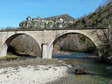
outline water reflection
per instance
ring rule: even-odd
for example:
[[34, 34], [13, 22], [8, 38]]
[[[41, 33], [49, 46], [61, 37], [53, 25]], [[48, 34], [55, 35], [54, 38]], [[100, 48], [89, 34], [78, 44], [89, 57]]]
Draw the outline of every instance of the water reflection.
[[91, 59], [99, 57], [93, 54], [80, 52], [74, 52], [76, 53], [64, 54], [55, 54], [54, 53], [53, 58], [66, 59], [64, 58], [69, 59]]

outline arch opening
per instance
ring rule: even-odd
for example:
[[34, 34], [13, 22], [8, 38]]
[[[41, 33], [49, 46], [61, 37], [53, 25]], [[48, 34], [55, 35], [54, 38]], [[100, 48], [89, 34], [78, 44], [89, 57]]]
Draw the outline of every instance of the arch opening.
[[53, 41], [53, 52], [52, 54], [53, 58], [74, 58], [79, 57], [79, 59], [81, 55], [81, 58], [86, 57], [84, 58], [89, 58], [96, 57], [94, 58], [98, 57], [98, 50], [94, 42], [87, 36], [80, 33], [76, 33], [72, 32], [73, 33], [69, 32], [71, 33], [66, 33], [59, 36]]
[[31, 58], [35, 57], [33, 58], [37, 57], [41, 57], [41, 49], [39, 45], [35, 39], [29, 35], [22, 33], [18, 33], [20, 34], [15, 34], [11, 36], [7, 39], [5, 43], [6, 43], [7, 47], [7, 54], [12, 55], [14, 55], [24, 57], [31, 57]]

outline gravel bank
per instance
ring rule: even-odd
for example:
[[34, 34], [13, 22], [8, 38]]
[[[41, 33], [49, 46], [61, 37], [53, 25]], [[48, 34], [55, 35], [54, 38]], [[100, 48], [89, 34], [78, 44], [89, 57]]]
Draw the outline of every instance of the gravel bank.
[[26, 67], [20, 67], [22, 66], [16, 67], [12, 67], [4, 68], [0, 69], [0, 84], [46, 84], [46, 83], [54, 81], [66, 76], [67, 76], [67, 67], [65, 66], [60, 66], [48, 65], [44, 65], [30, 66], [30, 65]]

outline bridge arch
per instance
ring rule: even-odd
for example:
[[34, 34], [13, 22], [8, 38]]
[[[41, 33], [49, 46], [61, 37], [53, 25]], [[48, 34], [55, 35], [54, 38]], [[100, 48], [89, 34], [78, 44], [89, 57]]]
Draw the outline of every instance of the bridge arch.
[[[88, 39], [89, 39], [96, 49], [98, 56], [100, 52], [99, 53], [99, 48], [97, 43], [95, 39], [90, 35], [85, 33], [86, 32], [81, 32], [77, 31], [79, 32], [75, 31], [71, 31], [69, 32], [64, 32], [56, 36], [51, 42], [49, 46], [50, 52], [52, 54], [53, 54], [53, 48], [56, 41], [60, 38], [66, 35], [71, 34], [78, 34], [82, 35]], [[50, 48], [51, 48], [51, 49], [50, 50]], [[52, 56], [53, 55], [51, 55], [51, 56]]]
[[[24, 35], [32, 40], [34, 40], [32, 41], [36, 43], [32, 45], [34, 45], [38, 46], [38, 51], [39, 49], [38, 53], [39, 51], [39, 56], [41, 56], [41, 48], [39, 42], [31, 35], [27, 33], [13, 33], [15, 34], [10, 34], [7, 38], [4, 43], [5, 47], [7, 45], [6, 49], [7, 48], [6, 54], [7, 53], [9, 44], [10, 44], [12, 40], [13, 40], [17, 37], [23, 35]], [[21, 46], [22, 46], [22, 45], [21, 44]]]

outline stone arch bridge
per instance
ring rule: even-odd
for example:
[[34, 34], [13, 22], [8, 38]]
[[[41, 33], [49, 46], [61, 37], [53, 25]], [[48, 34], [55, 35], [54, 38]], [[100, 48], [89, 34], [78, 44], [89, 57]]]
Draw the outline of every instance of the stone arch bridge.
[[102, 29], [74, 29], [76, 30], [70, 29], [63, 29], [47, 30], [35, 30], [37, 31], [31, 30], [10, 30], [10, 31], [8, 30], [0, 31], [0, 56], [6, 56], [7, 54], [7, 49], [8, 47], [6, 43], [7, 39], [11, 38], [15, 38], [16, 35], [19, 35], [24, 34], [32, 37], [38, 44], [40, 48], [42, 54], [42, 58], [47, 59], [51, 59], [52, 57], [53, 48], [53, 44], [55, 41], [57, 39], [62, 36], [66, 34], [75, 33], [81, 34], [88, 38], [93, 42], [96, 47], [98, 51], [100, 57], [102, 55], [102, 51], [104, 50], [106, 44], [107, 38], [108, 29], [104, 29], [104, 28]]

